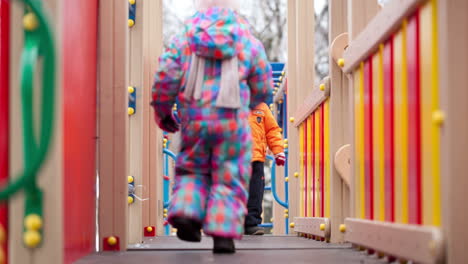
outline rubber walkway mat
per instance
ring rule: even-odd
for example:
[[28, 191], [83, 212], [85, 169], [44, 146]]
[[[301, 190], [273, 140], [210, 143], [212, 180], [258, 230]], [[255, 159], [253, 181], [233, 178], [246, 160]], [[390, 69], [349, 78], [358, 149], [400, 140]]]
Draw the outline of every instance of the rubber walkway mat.
[[[303, 238], [299, 238], [295, 236], [244, 236], [241, 241], [236, 241], [236, 248], [239, 249], [260, 250], [267, 249], [305, 249], [328, 248], [349, 248], [349, 245], [343, 244], [329, 244]], [[213, 242], [211, 237], [203, 237], [201, 243], [193, 243], [180, 241], [177, 237], [172, 236], [168, 237], [158, 237], [146, 240], [142, 244], [129, 245], [128, 250], [178, 250], [181, 248], [193, 250], [211, 250], [213, 246]]]
[[211, 239], [204, 237], [202, 243], [184, 243], [179, 241], [173, 237], [159, 237], [141, 244], [131, 246], [127, 252], [102, 252], [91, 255], [76, 262], [78, 264], [122, 264], [133, 263], [137, 264], [154, 263], [182, 264], [213, 263], [229, 264], [240, 263], [244, 264], [247, 263], [262, 264], [260, 263], [277, 264], [313, 263], [348, 264], [372, 264], [383, 263], [382, 261], [366, 254], [352, 249], [349, 244], [328, 244], [296, 237], [256, 236], [258, 237], [246, 237], [241, 241], [237, 241], [236, 245], [237, 249], [237, 253], [233, 255], [215, 255], [211, 253], [212, 243]]

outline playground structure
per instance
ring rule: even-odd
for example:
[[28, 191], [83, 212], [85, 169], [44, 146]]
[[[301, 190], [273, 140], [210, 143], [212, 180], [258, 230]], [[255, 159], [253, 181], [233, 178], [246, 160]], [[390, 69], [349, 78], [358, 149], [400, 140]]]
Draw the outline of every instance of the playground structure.
[[[273, 235], [297, 234], [304, 243], [311, 243], [306, 238], [333, 243], [349, 242], [357, 248], [382, 257], [419, 263], [464, 263], [468, 256], [463, 241], [468, 235], [463, 222], [468, 217], [463, 195], [468, 182], [462, 173], [468, 170], [466, 155], [468, 124], [462, 120], [468, 115], [468, 92], [464, 87], [468, 81], [468, 52], [463, 47], [468, 46], [468, 2], [461, 0], [392, 0], [383, 9], [373, 0], [329, 0], [330, 71], [328, 77], [314, 85], [314, 41], [313, 0], [288, 0], [288, 61], [285, 67], [275, 72], [275, 95], [271, 107], [283, 129], [289, 155], [286, 170], [276, 170], [271, 188], [278, 201], [273, 208]], [[70, 263], [92, 253], [96, 247], [101, 251], [125, 251], [128, 245], [171, 232], [165, 217], [172, 174], [168, 159], [171, 136], [166, 137], [155, 125], [149, 102], [153, 75], [162, 46], [162, 0], [11, 1], [1, 0], [0, 5], [0, 172], [3, 185], [0, 197], [9, 201], [0, 208], [0, 263]]]

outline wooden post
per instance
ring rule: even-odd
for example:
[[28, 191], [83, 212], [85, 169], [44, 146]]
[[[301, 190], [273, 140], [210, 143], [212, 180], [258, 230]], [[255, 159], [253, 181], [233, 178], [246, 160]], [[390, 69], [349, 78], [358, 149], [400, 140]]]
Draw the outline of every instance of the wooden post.
[[163, 13], [162, 0], [143, 0], [140, 5], [142, 12], [143, 27], [142, 44], [143, 55], [142, 62], [142, 71], [143, 75], [142, 82], [142, 90], [143, 100], [140, 105], [143, 110], [143, 137], [148, 147], [143, 154], [143, 171], [144, 179], [143, 184], [147, 190], [143, 197], [150, 199], [143, 204], [143, 227], [151, 226], [155, 226], [157, 231], [157, 235], [163, 235], [164, 231], [163, 222], [163, 196], [162, 192], [163, 188], [163, 175], [162, 166], [163, 162], [162, 155], [162, 131], [156, 125], [154, 121], [154, 113], [149, 104], [151, 100], [151, 89], [154, 78], [154, 73], [157, 67], [158, 59], [163, 49], [162, 21]]
[[466, 14], [468, 10], [468, 2], [463, 0], [452, 0], [448, 1], [438, 0], [437, 5], [438, 26], [437, 30], [439, 46], [438, 50], [439, 62], [439, 85], [441, 110], [445, 118], [442, 125], [441, 134], [441, 156], [442, 212], [442, 224], [446, 241], [446, 263], [464, 263], [468, 257], [468, 252], [464, 243], [468, 235], [468, 231], [464, 226], [468, 217], [468, 212], [466, 208], [466, 186], [468, 186], [468, 178], [462, 173], [468, 170], [467, 148], [468, 144], [468, 123], [463, 121], [468, 115], [468, 92], [465, 88], [468, 82], [468, 52], [465, 48], [468, 44], [468, 33], [466, 29], [468, 25]]
[[[56, 110], [54, 120], [54, 131], [48, 157], [37, 178], [39, 187], [43, 190], [43, 217], [43, 242], [40, 248], [32, 250], [25, 248], [23, 240], [24, 194], [19, 193], [9, 200], [10, 209], [9, 214], [10, 225], [9, 230], [9, 263], [63, 263], [63, 233], [59, 231], [63, 229], [63, 217], [62, 182], [63, 169], [62, 164], [63, 139], [62, 128], [63, 124], [62, 105], [62, 95], [60, 87], [61, 79], [60, 45], [56, 42], [57, 54], [57, 79]], [[16, 1], [11, 6], [10, 80], [10, 177], [16, 177], [23, 169], [23, 154], [21, 117], [20, 89], [20, 58], [23, 45], [23, 35], [22, 20], [24, 13], [24, 5]], [[54, 32], [60, 32], [59, 23], [61, 6], [60, 1], [50, 0], [43, 2], [48, 12]], [[36, 80], [34, 93], [38, 94], [40, 85]], [[36, 106], [40, 107], [38, 95], [35, 99]], [[59, 40], [60, 36], [55, 35], [55, 39]]]
[[127, 134], [128, 118], [127, 107], [128, 103], [127, 78], [127, 31], [128, 1], [119, 1], [107, 0], [99, 2], [99, 35], [98, 52], [99, 56], [98, 83], [98, 144], [99, 202], [99, 231], [100, 249], [103, 250], [103, 238], [114, 236], [118, 238], [118, 247], [122, 250], [126, 250], [127, 240], [127, 176], [128, 171]]
[[[349, 190], [335, 168], [334, 164], [335, 154], [343, 145], [351, 143], [351, 138], [348, 136], [350, 132], [349, 117], [347, 113], [349, 108], [349, 91], [347, 79], [340, 68], [330, 55], [329, 63], [330, 67], [331, 94], [330, 99], [330, 156], [331, 166], [330, 170], [331, 190], [331, 213], [330, 217], [331, 223], [331, 242], [341, 242], [344, 238], [343, 234], [339, 231], [339, 225], [344, 222], [344, 217], [350, 216], [344, 212], [346, 208], [349, 214]], [[347, 31], [347, 0], [331, 0], [329, 3], [329, 33], [330, 43], [341, 34]]]

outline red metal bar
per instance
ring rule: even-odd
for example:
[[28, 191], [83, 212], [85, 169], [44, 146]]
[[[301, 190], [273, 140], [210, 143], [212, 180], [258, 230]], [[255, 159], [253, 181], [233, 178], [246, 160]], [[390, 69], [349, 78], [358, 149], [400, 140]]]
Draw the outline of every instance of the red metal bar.
[[308, 119], [306, 119], [304, 123], [304, 147], [303, 152], [304, 150], [304, 161], [303, 159], [304, 167], [304, 195], [304, 216], [306, 217], [308, 216], [307, 212], [308, 206], [308, 175], [307, 171], [308, 172], [307, 168], [308, 168], [307, 160], [308, 154], [307, 150], [308, 136], [307, 130], [308, 124]]
[[384, 173], [385, 181], [385, 221], [395, 222], [395, 207], [394, 200], [395, 196], [394, 181], [394, 175], [395, 171], [394, 162], [394, 90], [393, 47], [393, 38], [386, 43], [384, 48], [383, 55], [384, 72], [383, 76], [384, 80], [384, 141], [385, 169]]
[[373, 192], [373, 136], [372, 129], [373, 125], [372, 92], [372, 59], [368, 59], [365, 63], [364, 68], [364, 158], [365, 162], [364, 166], [365, 180], [365, 217], [368, 219], [374, 219]]
[[315, 181], [316, 183], [315, 162], [316, 157], [315, 148], [315, 128], [316, 130], [315, 124], [315, 120], [316, 116], [315, 111], [312, 115], [312, 127], [311, 132], [312, 136], [311, 138], [312, 144], [311, 143], [312, 166], [312, 181], [313, 179], [312, 188], [312, 216], [316, 218], [315, 207], [316, 203], [315, 199], [316, 195], [315, 194], [316, 188]]
[[420, 96], [420, 52], [419, 47], [420, 43], [419, 36], [419, 10], [409, 21], [407, 28], [407, 65], [408, 87], [408, 195], [409, 223], [414, 224], [422, 224], [422, 206], [421, 202], [422, 193], [421, 170], [421, 119]]
[[320, 111], [321, 118], [320, 121], [320, 129], [319, 133], [320, 137], [320, 175], [321, 205], [321, 209], [320, 216], [324, 218], [324, 211], [325, 205], [324, 201], [325, 197], [324, 179], [325, 181], [324, 172], [324, 158], [325, 160], [324, 151], [324, 103], [321, 104]]
[[[9, 54], [10, 32], [10, 1], [2, 0], [0, 2], [0, 185], [5, 185], [8, 180], [9, 170], [9, 72]], [[5, 232], [5, 235], [8, 236], [8, 207], [7, 203], [0, 203], [0, 223]], [[5, 259], [5, 263], [7, 263], [8, 257], [8, 243], [4, 243], [1, 247], [4, 253]]]

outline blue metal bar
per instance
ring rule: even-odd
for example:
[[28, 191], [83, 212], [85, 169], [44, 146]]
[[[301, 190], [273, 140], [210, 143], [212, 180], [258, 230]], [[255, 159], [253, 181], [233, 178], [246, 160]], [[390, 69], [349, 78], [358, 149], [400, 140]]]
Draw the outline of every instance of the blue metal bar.
[[266, 228], [273, 228], [273, 223], [262, 223], [264, 224], [259, 224], [258, 226]]
[[[164, 176], [169, 176], [169, 166], [168, 161], [169, 163], [169, 157], [170, 157], [174, 160], [176, 159], [176, 155], [171, 151], [167, 148], [168, 147], [170, 142], [168, 141], [167, 140], [166, 146], [163, 150], [164, 160]], [[169, 187], [170, 183], [169, 180], [164, 179], [163, 182], [163, 206], [166, 210], [167, 209], [169, 205]], [[170, 230], [169, 225], [165, 225], [165, 235], [169, 235], [170, 234]]]
[[270, 186], [265, 186], [264, 189], [266, 191], [271, 191], [272, 189], [272, 187]]
[[271, 171], [271, 177], [272, 191], [274, 199], [282, 206], [285, 208], [288, 208], [288, 204], [281, 200], [278, 196], [276, 190], [276, 166], [274, 157], [268, 155], [267, 158], [268, 159], [273, 161], [273, 163]]

